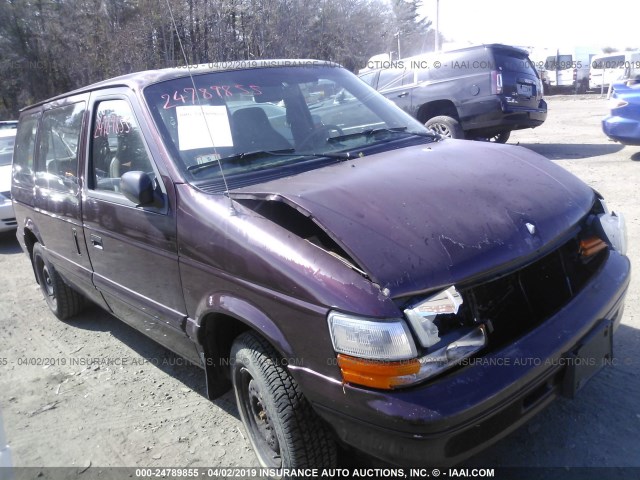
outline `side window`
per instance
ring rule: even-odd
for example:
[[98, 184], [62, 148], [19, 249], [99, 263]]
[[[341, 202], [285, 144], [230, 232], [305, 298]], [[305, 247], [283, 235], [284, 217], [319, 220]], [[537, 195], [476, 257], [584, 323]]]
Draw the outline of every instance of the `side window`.
[[38, 158], [36, 166], [36, 182], [39, 186], [65, 192], [75, 192], [77, 187], [78, 153], [83, 116], [85, 109], [84, 101], [76, 104], [57, 108], [47, 111], [43, 114], [40, 128]]
[[381, 91], [398, 87], [402, 85], [403, 78], [405, 74], [405, 70], [401, 69], [385, 69], [381, 70], [378, 82], [378, 90]]
[[402, 81], [402, 85], [404, 86], [411, 85], [415, 83], [415, 71], [413, 70], [407, 70], [403, 76]]
[[377, 71], [372, 71], [374, 72], [370, 72], [360, 75], [359, 78], [370, 86], [374, 87], [374, 82], [376, 77]]
[[39, 114], [32, 114], [22, 118], [18, 126], [15, 142], [15, 151], [13, 159], [13, 180], [14, 184], [24, 187], [33, 187], [34, 183], [34, 165], [35, 143]]
[[417, 81], [420, 82], [425, 82], [431, 80], [431, 76], [430, 74], [431, 70], [427, 68], [423, 69], [419, 69], [417, 75]]
[[107, 100], [97, 103], [92, 130], [91, 161], [91, 167], [93, 174], [92, 188], [96, 190], [120, 192], [120, 176], [129, 171], [143, 171], [148, 173], [153, 172], [152, 163], [146, 150], [142, 135], [129, 103], [125, 100], [118, 99], [116, 100]]

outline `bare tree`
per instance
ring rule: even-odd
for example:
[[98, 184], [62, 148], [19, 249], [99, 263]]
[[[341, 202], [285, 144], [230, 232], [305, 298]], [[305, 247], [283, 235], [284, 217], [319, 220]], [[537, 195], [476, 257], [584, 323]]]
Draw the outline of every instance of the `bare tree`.
[[[0, 5], [0, 66], [3, 80], [0, 84], [0, 118], [15, 117], [20, 107], [78, 87], [128, 72], [181, 65], [245, 59], [276, 58], [313, 58], [336, 61], [353, 70], [362, 66], [371, 55], [387, 51], [394, 42], [394, 34], [400, 30], [406, 45], [420, 45], [430, 23], [417, 16], [418, 0], [394, 0], [392, 8], [383, 0], [241, 0], [3, 0]], [[180, 48], [180, 41], [184, 47], [185, 59]]]

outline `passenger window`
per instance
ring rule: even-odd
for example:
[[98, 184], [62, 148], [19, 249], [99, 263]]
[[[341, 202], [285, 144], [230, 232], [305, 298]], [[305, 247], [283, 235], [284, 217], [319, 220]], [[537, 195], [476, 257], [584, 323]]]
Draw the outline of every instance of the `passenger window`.
[[75, 192], [77, 187], [78, 153], [85, 103], [79, 103], [49, 110], [43, 114], [40, 134], [36, 177], [36, 182], [38, 186], [66, 192]]
[[405, 70], [399, 69], [384, 69], [386, 70], [381, 70], [378, 82], [378, 90], [385, 90], [400, 87], [402, 84], [405, 73]]
[[14, 184], [24, 187], [33, 187], [34, 183], [33, 171], [34, 165], [35, 143], [39, 114], [32, 114], [21, 119], [17, 130], [15, 143], [16, 145], [13, 161], [13, 178]]
[[93, 188], [97, 190], [120, 192], [120, 179], [123, 174], [129, 171], [142, 171], [148, 173], [153, 173], [152, 164], [146, 149], [142, 135], [129, 103], [125, 100], [106, 100], [97, 104], [92, 131], [92, 141], [91, 152], [92, 156]]
[[419, 82], [425, 82], [431, 80], [430, 69], [426, 68], [423, 69], [418, 69], [417, 80]]
[[370, 86], [374, 87], [374, 83], [377, 72], [378, 71], [372, 71], [374, 72], [369, 72], [365, 74], [361, 74], [359, 78]]
[[404, 86], [411, 85], [415, 83], [415, 71], [413, 70], [407, 70], [404, 74], [402, 80], [402, 85]]

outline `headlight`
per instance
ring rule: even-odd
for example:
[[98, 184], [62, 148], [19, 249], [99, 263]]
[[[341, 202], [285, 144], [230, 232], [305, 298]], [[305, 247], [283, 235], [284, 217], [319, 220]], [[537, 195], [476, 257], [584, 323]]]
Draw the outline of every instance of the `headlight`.
[[595, 217], [594, 227], [599, 234], [616, 250], [623, 255], [626, 255], [627, 249], [627, 240], [626, 223], [623, 215], [619, 213], [609, 211], [604, 200], [600, 199], [604, 212]]
[[484, 326], [465, 325], [464, 321], [458, 317], [458, 313], [464, 302], [462, 297], [453, 285], [413, 305], [404, 312], [421, 345], [426, 348], [428, 353], [419, 359], [421, 367], [415, 379], [419, 381], [434, 376], [454, 366], [458, 363], [481, 350], [488, 343]]
[[334, 349], [336, 352], [367, 359], [394, 361], [411, 359], [417, 356], [416, 348], [406, 324], [402, 319], [398, 319], [387, 321], [378, 321], [336, 312], [331, 312], [328, 317], [329, 326]]
[[338, 353], [337, 358], [344, 382], [380, 389], [390, 389], [415, 382], [415, 377], [420, 369], [416, 348], [407, 325], [402, 319], [376, 320], [335, 312], [331, 312], [328, 317], [328, 322], [334, 350]]
[[[469, 325], [448, 321], [457, 314], [464, 300], [453, 286], [406, 309], [405, 315], [421, 345], [428, 350], [420, 359], [407, 324], [402, 319], [376, 320], [334, 312], [330, 313], [328, 319], [333, 344], [344, 381], [349, 383], [381, 389], [390, 389], [413, 385], [453, 367], [463, 360], [478, 352], [488, 343], [484, 325]], [[444, 317], [446, 325], [441, 332], [438, 327]]]
[[472, 329], [467, 329], [466, 333], [462, 332], [458, 333], [458, 338], [428, 354], [419, 359], [421, 366], [417, 379], [422, 380], [434, 376], [458, 364], [463, 360], [471, 356], [483, 348], [487, 343], [487, 338], [484, 324]]

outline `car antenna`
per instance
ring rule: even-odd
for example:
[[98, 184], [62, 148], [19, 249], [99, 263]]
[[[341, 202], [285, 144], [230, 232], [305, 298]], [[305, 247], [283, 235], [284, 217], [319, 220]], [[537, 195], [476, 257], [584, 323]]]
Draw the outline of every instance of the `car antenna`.
[[[217, 151], [209, 125], [207, 117], [205, 114], [202, 103], [200, 99], [191, 70], [186, 54], [177, 26], [169, 0], [166, 0], [166, 4], [171, 18], [172, 24], [176, 34], [180, 48], [195, 95], [197, 104], [200, 108], [202, 116], [205, 122], [208, 134], [214, 150], [214, 156], [218, 157]], [[238, 215], [229, 193], [229, 189], [223, 169], [222, 163], [220, 158], [217, 159], [225, 189], [225, 194], [229, 200], [229, 210], [231, 215]]]

